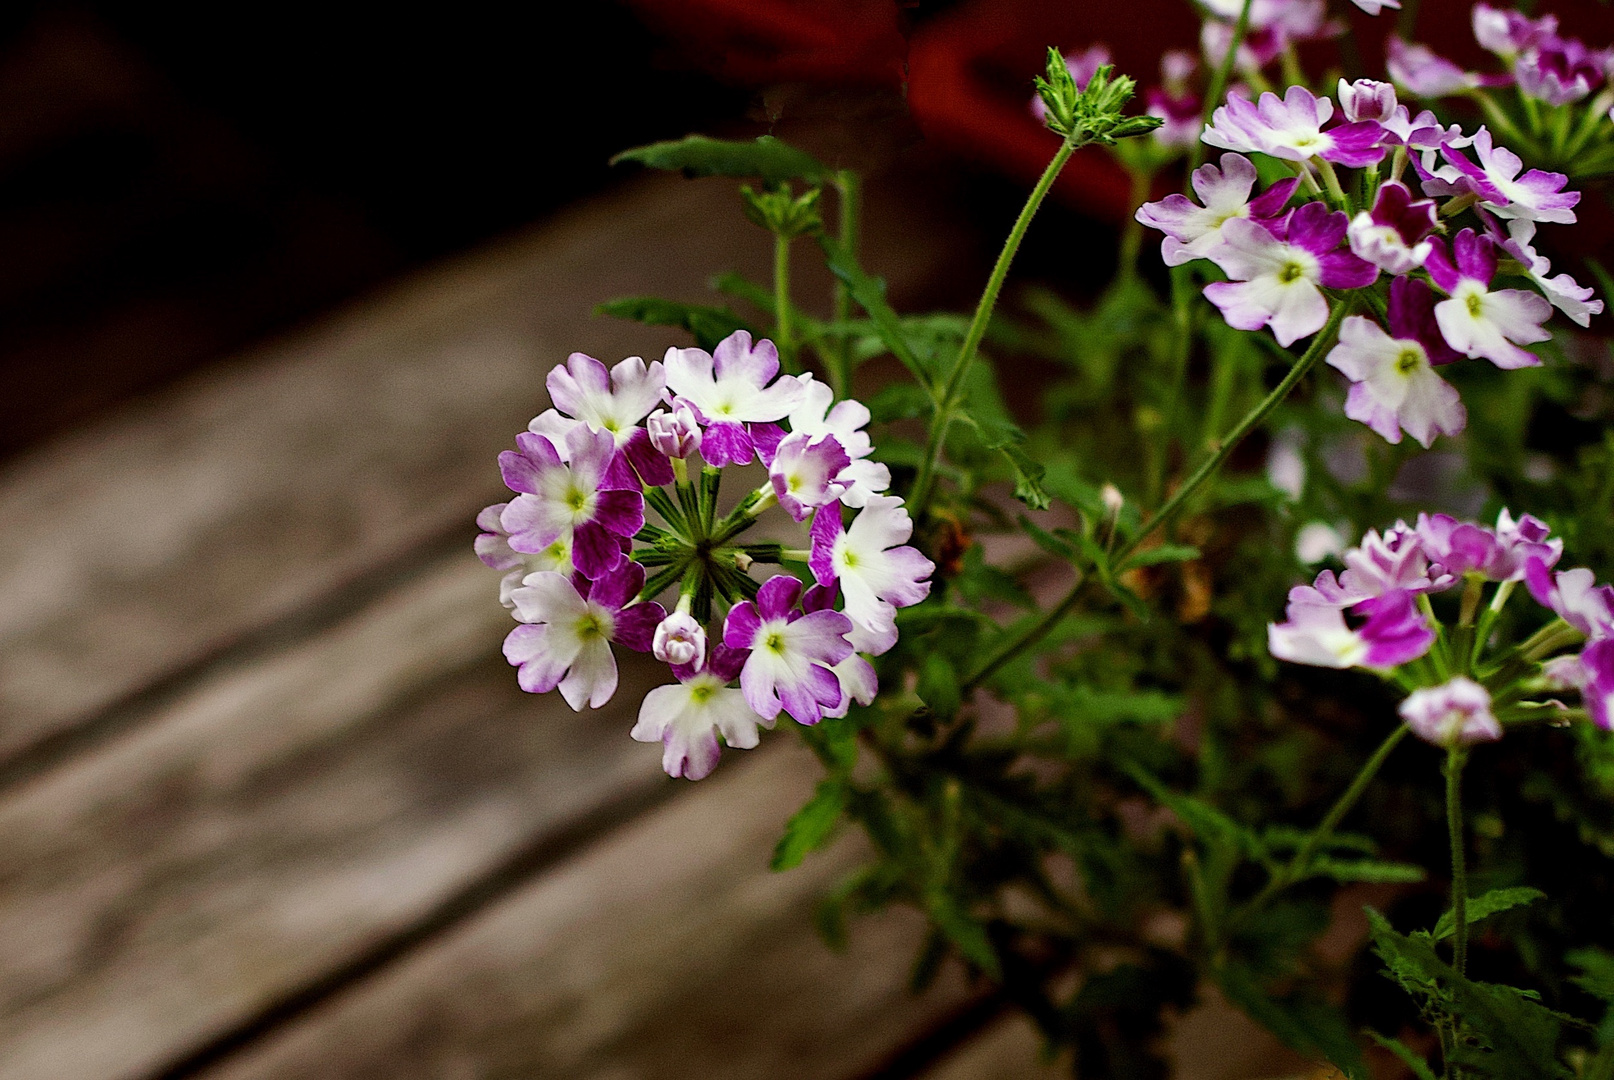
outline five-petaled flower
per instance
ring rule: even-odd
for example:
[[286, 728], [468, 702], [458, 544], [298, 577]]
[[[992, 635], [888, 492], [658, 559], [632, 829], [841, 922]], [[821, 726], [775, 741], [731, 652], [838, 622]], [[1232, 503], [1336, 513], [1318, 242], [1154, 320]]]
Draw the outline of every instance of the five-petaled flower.
[[665, 614], [657, 602], [632, 603], [644, 582], [644, 571], [630, 562], [592, 582], [580, 576], [570, 579], [548, 570], [532, 574], [511, 594], [520, 624], [507, 635], [503, 651], [509, 662], [519, 668], [518, 681], [523, 690], [541, 694], [557, 687], [573, 710], [602, 707], [614, 694], [618, 679], [617, 663], [610, 647], [614, 641], [636, 651], [649, 651], [654, 628]]
[[742, 601], [730, 610], [724, 629], [724, 644], [732, 649], [750, 650], [739, 677], [746, 701], [759, 716], [772, 721], [782, 709], [800, 723], [812, 725], [842, 704], [842, 688], [832, 668], [852, 655], [853, 648], [846, 636], [852, 629], [852, 621], [843, 613], [824, 609], [805, 612], [797, 607], [802, 594], [802, 582], [790, 575], [775, 575], [762, 585], [755, 601]]
[[1519, 346], [1548, 340], [1551, 335], [1542, 326], [1552, 311], [1550, 303], [1532, 291], [1512, 289], [1491, 290], [1498, 263], [1494, 241], [1467, 228], [1454, 237], [1451, 257], [1437, 237], [1425, 264], [1433, 280], [1450, 298], [1435, 305], [1435, 319], [1447, 344], [1470, 358], [1486, 358], [1500, 368], [1509, 369], [1539, 365], [1541, 360]]
[[1433, 367], [1461, 359], [1442, 339], [1435, 321], [1433, 295], [1426, 284], [1411, 278], [1401, 277], [1393, 280], [1388, 311], [1389, 333], [1370, 317], [1351, 316], [1342, 323], [1339, 342], [1327, 356], [1327, 362], [1353, 380], [1344, 411], [1348, 417], [1366, 424], [1391, 443], [1399, 443], [1403, 429], [1427, 449], [1437, 434], [1456, 435], [1466, 425], [1466, 413], [1457, 391], [1436, 373]]

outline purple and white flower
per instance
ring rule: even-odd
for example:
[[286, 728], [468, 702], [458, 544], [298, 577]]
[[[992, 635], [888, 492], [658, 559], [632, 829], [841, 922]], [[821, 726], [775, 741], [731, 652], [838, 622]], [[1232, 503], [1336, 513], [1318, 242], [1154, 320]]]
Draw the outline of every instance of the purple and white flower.
[[1479, 79], [1451, 61], [1437, 55], [1425, 45], [1410, 44], [1395, 35], [1386, 41], [1386, 67], [1394, 82], [1418, 97], [1433, 98], [1464, 92], [1478, 84]]
[[1614, 586], [1597, 584], [1591, 570], [1580, 568], [1552, 573], [1550, 564], [1540, 560], [1531, 560], [1526, 563], [1524, 576], [1528, 589], [1537, 602], [1551, 610], [1581, 633], [1594, 640], [1614, 638]]
[[1594, 291], [1589, 287], [1580, 286], [1568, 273], [1562, 273], [1550, 278], [1551, 264], [1549, 260], [1535, 251], [1532, 244], [1536, 230], [1536, 222], [1523, 218], [1516, 218], [1508, 222], [1509, 238], [1501, 242], [1502, 248], [1519, 262], [1549, 302], [1582, 327], [1588, 326], [1592, 315], [1602, 313], [1605, 303], [1600, 299], [1594, 299]]
[[1450, 586], [1455, 580], [1451, 575], [1432, 571], [1416, 530], [1400, 520], [1381, 534], [1376, 530], [1368, 530], [1358, 545], [1346, 550], [1341, 557], [1346, 568], [1337, 579], [1331, 570], [1322, 571], [1311, 587], [1298, 586], [1290, 592], [1291, 599], [1303, 598], [1307, 603], [1326, 604], [1341, 608], [1350, 607], [1364, 600], [1399, 592], [1417, 594], [1438, 591]]
[[679, 683], [653, 688], [644, 699], [630, 737], [641, 742], [660, 742], [663, 746], [663, 767], [668, 776], [699, 780], [710, 774], [721, 754], [719, 735], [730, 748], [751, 749], [759, 744], [758, 727], [773, 728], [774, 718], [760, 718], [747, 702], [743, 692], [728, 685], [739, 675], [747, 654], [717, 645], [704, 665], [691, 664], [674, 667]]
[[1536, 564], [1548, 569], [1556, 564], [1562, 550], [1562, 540], [1548, 539], [1549, 527], [1527, 514], [1516, 523], [1504, 508], [1495, 529], [1457, 519], [1445, 514], [1420, 514], [1417, 529], [1420, 543], [1431, 564], [1455, 577], [1471, 574], [1496, 582], [1526, 580], [1529, 565]]
[[1436, 638], [1410, 592], [1399, 591], [1361, 601], [1354, 606], [1353, 613], [1366, 619], [1361, 626], [1353, 630], [1345, 621], [1343, 610], [1334, 604], [1319, 601], [1314, 590], [1301, 586], [1291, 591], [1284, 624], [1268, 624], [1268, 651], [1276, 658], [1302, 664], [1340, 669], [1359, 666], [1385, 671], [1424, 655]]
[[1383, 123], [1393, 117], [1399, 108], [1393, 84], [1364, 78], [1351, 82], [1341, 78], [1338, 85], [1338, 95], [1341, 113], [1348, 122], [1371, 121]]
[[1357, 256], [1394, 275], [1403, 275], [1422, 265], [1432, 247], [1429, 238], [1438, 226], [1434, 200], [1415, 200], [1409, 188], [1399, 182], [1389, 181], [1380, 186], [1373, 207], [1358, 213], [1350, 222], [1347, 233], [1351, 249]]
[[[833, 708], [826, 708], [824, 715], [827, 719], [846, 716], [853, 702], [869, 706], [878, 692], [878, 678], [873, 666], [862, 654], [879, 655], [895, 644], [895, 626], [891, 628], [889, 641], [870, 634], [855, 624], [847, 638], [855, 651], [831, 668], [841, 685], [841, 701]], [[827, 586], [816, 584], [807, 590], [802, 599], [802, 611], [832, 610], [839, 593], [837, 584], [833, 582]]]
[[699, 449], [702, 441], [702, 432], [698, 418], [693, 408], [687, 401], [676, 401], [670, 411], [657, 409], [646, 418], [645, 424], [651, 446], [659, 453], [670, 459], [684, 459]]
[[929, 593], [935, 565], [915, 548], [907, 545], [914, 527], [901, 498], [874, 495], [848, 527], [843, 528], [840, 509], [831, 504], [814, 516], [809, 566], [818, 585], [828, 587], [838, 582], [845, 599], [845, 613], [853, 623], [879, 638], [895, 629], [896, 609], [920, 603]]
[[503, 654], [518, 670], [518, 683], [526, 692], [543, 693], [558, 687], [563, 697], [574, 710], [602, 707], [615, 692], [619, 675], [610, 643], [617, 642], [637, 651], [649, 651], [654, 628], [665, 614], [656, 602], [632, 604], [644, 582], [643, 568], [626, 561], [620, 568], [591, 582], [581, 577], [570, 579], [552, 571], [531, 574], [512, 594], [517, 618], [523, 622], [506, 637]]
[[827, 505], [837, 505], [849, 485], [839, 479], [852, 461], [835, 437], [826, 435], [813, 439], [803, 433], [792, 433], [778, 444], [769, 466], [770, 481], [779, 505], [797, 521], [803, 521], [817, 508]]
[[1426, 109], [1413, 116], [1406, 105], [1398, 105], [1390, 115], [1380, 122], [1383, 128], [1382, 140], [1388, 145], [1401, 145], [1412, 151], [1435, 151], [1446, 147], [1463, 148], [1472, 144], [1472, 138], [1464, 135], [1459, 124], [1443, 125], [1432, 111]]
[[1513, 74], [1521, 93], [1554, 106], [1562, 106], [1582, 99], [1602, 83], [1614, 54], [1607, 50], [1590, 50], [1578, 39], [1560, 37], [1555, 34], [1544, 34], [1539, 36], [1513, 60]]
[[771, 424], [786, 416], [801, 398], [801, 383], [791, 375], [775, 379], [780, 367], [776, 345], [767, 339], [753, 343], [750, 333], [740, 330], [722, 340], [711, 355], [700, 349], [669, 349], [664, 360], [668, 389], [695, 408], [706, 425], [700, 450], [703, 460], [716, 467], [749, 463], [757, 450], [748, 424]]
[[1509, 61], [1522, 52], [1556, 36], [1558, 21], [1557, 16], [1547, 15], [1534, 20], [1515, 10], [1495, 8], [1483, 2], [1476, 3], [1472, 11], [1472, 28], [1475, 39], [1484, 48]]
[[1439, 686], [1421, 688], [1412, 692], [1399, 706], [1399, 714], [1412, 732], [1420, 738], [1437, 746], [1450, 747], [1500, 739], [1503, 733], [1501, 726], [1492, 712], [1492, 700], [1488, 691], [1480, 684], [1460, 674]]
[[833, 405], [833, 391], [825, 384], [805, 374], [801, 379], [802, 399], [787, 417], [792, 435], [804, 435], [811, 439], [830, 436], [838, 443], [850, 461], [834, 479], [845, 486], [839, 498], [846, 506], [856, 507], [864, 505], [870, 495], [885, 492], [890, 484], [890, 472], [887, 466], [872, 460], [873, 445], [865, 429], [871, 418], [869, 410], [860, 402], [849, 398]]
[[509, 545], [509, 534], [503, 527], [501, 516], [508, 503], [498, 503], [485, 508], [477, 515], [476, 524], [482, 531], [474, 542], [474, 549], [479, 559], [489, 568], [505, 572], [500, 584], [499, 596], [501, 604], [507, 608], [515, 607], [510, 595], [528, 574], [545, 570], [557, 572], [569, 577], [574, 571], [571, 558], [571, 537], [559, 537], [540, 552], [532, 553], [517, 552]]
[[750, 650], [739, 679], [747, 702], [760, 717], [773, 720], [782, 709], [802, 724], [814, 724], [842, 702], [842, 688], [832, 668], [851, 656], [854, 647], [846, 640], [853, 624], [846, 615], [831, 610], [799, 611], [797, 605], [802, 593], [802, 583], [790, 575], [775, 575], [762, 585], [755, 602], [745, 601], [730, 609], [724, 628], [724, 644], [732, 649]]
[[1261, 221], [1280, 217], [1299, 183], [1298, 177], [1281, 180], [1256, 199], [1250, 198], [1258, 174], [1249, 159], [1235, 153], [1222, 154], [1220, 169], [1215, 164], [1205, 164], [1192, 173], [1190, 182], [1204, 205], [1197, 205], [1186, 196], [1177, 192], [1158, 202], [1144, 203], [1135, 214], [1137, 221], [1167, 234], [1162, 243], [1162, 259], [1171, 267], [1196, 259], [1209, 258], [1223, 246], [1223, 228], [1230, 220], [1247, 219]]
[[1373, 121], [1346, 123], [1324, 130], [1323, 126], [1333, 115], [1333, 105], [1329, 97], [1318, 98], [1302, 86], [1290, 86], [1281, 100], [1273, 93], [1263, 93], [1256, 104], [1236, 93], [1229, 93], [1225, 104], [1217, 109], [1202, 137], [1206, 144], [1244, 153], [1258, 152], [1290, 161], [1307, 161], [1314, 157], [1354, 167], [1376, 164], [1385, 154], [1381, 145], [1382, 127]]
[[1466, 412], [1456, 389], [1435, 373], [1434, 366], [1459, 359], [1442, 338], [1435, 321], [1433, 293], [1422, 282], [1402, 276], [1392, 281], [1389, 308], [1389, 334], [1370, 318], [1352, 315], [1341, 326], [1339, 344], [1327, 355], [1327, 362], [1353, 380], [1344, 411], [1348, 417], [1366, 424], [1391, 443], [1399, 443], [1403, 429], [1427, 449], [1437, 434], [1455, 435], [1465, 428]]
[[1221, 309], [1228, 324], [1240, 330], [1256, 330], [1269, 325], [1280, 344], [1286, 346], [1321, 329], [1327, 321], [1329, 308], [1319, 288], [1358, 288], [1371, 284], [1378, 274], [1377, 268], [1339, 247], [1348, 227], [1345, 213], [1329, 211], [1321, 202], [1309, 202], [1296, 209], [1285, 222], [1276, 224], [1277, 231], [1244, 219], [1229, 220], [1223, 227], [1223, 245], [1212, 258], [1232, 280], [1208, 285], [1203, 294]]
[[[1525, 218], [1540, 222], [1575, 223], [1576, 217], [1573, 208], [1580, 201], [1580, 192], [1563, 190], [1568, 180], [1567, 175], [1532, 169], [1520, 175], [1522, 160], [1506, 148], [1493, 145], [1490, 132], [1482, 126], [1472, 139], [1485, 179], [1501, 198], [1481, 198], [1486, 207], [1501, 218]], [[1449, 161], [1456, 153], [1448, 149], [1444, 151]]]
[[1371, 16], [1377, 16], [1385, 9], [1397, 9], [1401, 7], [1400, 0], [1353, 0], [1356, 6]]
[[1452, 249], [1455, 260], [1448, 256], [1444, 244], [1436, 240], [1425, 264], [1433, 281], [1451, 297], [1435, 305], [1435, 318], [1448, 345], [1470, 358], [1487, 358], [1499, 368], [1510, 369], [1539, 365], [1540, 360], [1519, 346], [1549, 340], [1552, 335], [1541, 326], [1551, 314], [1551, 304], [1533, 292], [1512, 289], [1490, 290], [1498, 264], [1494, 241], [1467, 228], [1454, 238]]
[[[654, 361], [647, 365], [640, 357], [629, 357], [608, 371], [603, 363], [582, 353], [572, 353], [566, 365], [556, 365], [546, 379], [551, 398], [560, 413], [597, 431], [610, 432], [619, 455], [613, 462], [613, 487], [632, 488], [639, 481], [628, 468], [629, 463], [646, 484], [659, 485], [673, 481], [668, 463], [649, 446], [646, 432], [638, 424], [661, 402], [666, 386], [663, 364]], [[555, 424], [552, 419], [545, 419], [540, 428]], [[552, 442], [556, 442], [553, 430], [547, 430]], [[534, 426], [534, 434], [547, 433]]]
[[499, 463], [506, 485], [519, 494], [501, 513], [501, 525], [508, 534], [508, 544], [515, 552], [540, 553], [559, 539], [570, 538], [572, 560], [580, 572], [593, 579], [616, 568], [623, 559], [620, 539], [632, 537], [644, 524], [643, 500], [639, 490], [617, 490], [607, 473], [616, 454], [614, 435], [579, 424], [566, 436], [567, 458], [565, 462], [548, 438], [528, 432], [517, 436], [518, 452], [501, 452]]

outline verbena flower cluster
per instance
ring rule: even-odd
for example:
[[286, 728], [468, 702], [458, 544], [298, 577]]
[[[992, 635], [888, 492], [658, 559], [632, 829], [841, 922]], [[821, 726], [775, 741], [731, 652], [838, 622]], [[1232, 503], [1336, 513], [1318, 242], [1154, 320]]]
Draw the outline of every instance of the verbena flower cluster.
[[[1269, 650], [1281, 660], [1332, 668], [1360, 667], [1400, 675], [1404, 683], [1419, 687], [1402, 703], [1401, 714], [1418, 736], [1443, 745], [1497, 739], [1504, 732], [1491, 695], [1523, 717], [1535, 715], [1538, 703], [1524, 703], [1524, 691], [1579, 691], [1591, 720], [1604, 729], [1614, 729], [1614, 585], [1597, 585], [1589, 569], [1556, 570], [1564, 546], [1541, 521], [1527, 514], [1516, 521], [1504, 508], [1493, 527], [1440, 514], [1420, 515], [1414, 527], [1401, 520], [1382, 533], [1371, 529], [1356, 546], [1342, 553], [1343, 571], [1323, 570], [1312, 584], [1296, 586], [1289, 595], [1285, 622], [1268, 626]], [[1486, 662], [1483, 655], [1493, 623], [1521, 581], [1529, 594], [1557, 620], [1517, 654], [1521, 666]], [[1463, 592], [1457, 634], [1437, 620], [1429, 596], [1459, 587]], [[1482, 593], [1487, 585], [1496, 586], [1487, 604]], [[1579, 644], [1577, 652], [1558, 652]]]
[[[832, 404], [831, 389], [809, 375], [782, 375], [775, 344], [738, 330], [712, 350], [670, 348], [659, 363], [632, 357], [611, 367], [578, 352], [546, 380], [554, 407], [535, 418], [498, 462], [512, 499], [481, 511], [476, 551], [486, 566], [504, 572], [499, 595], [518, 622], [503, 646], [526, 692], [558, 690], [573, 709], [598, 708], [613, 698], [619, 679], [613, 645], [651, 654], [668, 664], [677, 682], [646, 694], [631, 737], [663, 745], [666, 772], [698, 780], [714, 768], [721, 746], [752, 748], [781, 712], [808, 726], [872, 700], [878, 685], [869, 657], [888, 651], [897, 641], [896, 610], [924, 599], [934, 565], [908, 543], [913, 527], [902, 499], [887, 494], [889, 470], [872, 460], [868, 409], [852, 399]], [[805, 530], [803, 548], [739, 540], [774, 505]], [[757, 460], [768, 478], [720, 517], [721, 476]], [[769, 563], [800, 565], [810, 581], [780, 572], [759, 583], [749, 570]], [[656, 598], [676, 593], [670, 612]], [[647, 505], [661, 524], [646, 521]]]

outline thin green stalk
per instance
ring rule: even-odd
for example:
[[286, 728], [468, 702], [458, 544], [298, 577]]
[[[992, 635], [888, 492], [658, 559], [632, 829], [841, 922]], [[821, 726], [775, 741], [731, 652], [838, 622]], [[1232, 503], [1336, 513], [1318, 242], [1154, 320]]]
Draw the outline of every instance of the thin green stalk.
[[[861, 205], [860, 179], [856, 173], [849, 170], [841, 170], [835, 174], [835, 183], [839, 196], [839, 237], [843, 251], [855, 257], [858, 245]], [[835, 354], [829, 366], [831, 384], [837, 400], [850, 396], [853, 366], [852, 353], [852, 334], [844, 329], [839, 336]], [[833, 299], [833, 319], [843, 327], [849, 321], [852, 310], [851, 289], [845, 281], [837, 276]]]
[[[1156, 530], [1175, 514], [1222, 465], [1241, 441], [1279, 405], [1332, 346], [1342, 320], [1355, 305], [1355, 297], [1348, 297], [1335, 305], [1328, 321], [1305, 352], [1275, 388], [1230, 431], [1215, 451], [1144, 524], [1136, 534], [1115, 553], [1110, 565], [1118, 568]], [[1074, 608], [1086, 578], [1078, 571], [1078, 577], [1062, 600], [1038, 620], [993, 650], [982, 665], [966, 681], [963, 688], [967, 691], [979, 685], [1020, 652], [1046, 635]]]
[[[1222, 104], [1222, 98], [1230, 81], [1237, 54], [1248, 33], [1253, 0], [1244, 0], [1234, 27], [1228, 49], [1222, 60], [1217, 66], [1206, 94], [1203, 119], [1206, 124], [1210, 123], [1215, 110]], [[1190, 172], [1203, 162], [1204, 155], [1204, 143], [1196, 140], [1189, 156], [1188, 168]]]
[[782, 365], [787, 372], [796, 374], [795, 351], [792, 336], [789, 273], [789, 253], [791, 237], [775, 233], [773, 274], [774, 282], [776, 328], [775, 341]]
[[1081, 145], [1068, 138], [1062, 144], [1029, 196], [1008, 236], [992, 271], [958, 355], [936, 400], [927, 445], [909, 502], [911, 517], [921, 519], [927, 506], [948, 429], [958, 404], [965, 378], [974, 360], [1010, 266], [1038, 209], [1073, 152]]
[[[1120, 239], [1118, 264], [1121, 276], [1126, 279], [1135, 279], [1138, 275], [1138, 265], [1143, 236], [1143, 225], [1133, 217], [1128, 217]], [[1131, 187], [1128, 207], [1137, 207], [1147, 200], [1151, 192], [1153, 174], [1143, 169], [1130, 170]]]
[[1446, 805], [1452, 865], [1453, 967], [1460, 976], [1465, 973], [1468, 943], [1467, 901], [1468, 897], [1464, 832], [1461, 801], [1461, 777], [1466, 755], [1463, 747], [1454, 744], [1449, 750], [1446, 766]]
[[1403, 0], [1397, 27], [1397, 34], [1405, 40], [1416, 40], [1416, 29], [1420, 5], [1419, 0]]
[[1282, 890], [1302, 879], [1316, 853], [1358, 801], [1392, 752], [1410, 731], [1405, 724], [1400, 724], [1380, 745], [1364, 765], [1345, 792], [1336, 801], [1317, 828], [1313, 831], [1287, 864], [1271, 877], [1265, 887], [1241, 908], [1232, 921], [1235, 925], [1241, 920], [1253, 915]]

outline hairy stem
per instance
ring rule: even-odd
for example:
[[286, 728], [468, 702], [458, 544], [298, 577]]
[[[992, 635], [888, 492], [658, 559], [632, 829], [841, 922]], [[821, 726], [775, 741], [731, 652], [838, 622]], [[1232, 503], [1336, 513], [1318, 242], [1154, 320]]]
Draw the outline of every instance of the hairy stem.
[[1461, 777], [1466, 757], [1465, 749], [1455, 744], [1449, 749], [1446, 765], [1446, 806], [1451, 853], [1452, 873], [1453, 967], [1459, 975], [1465, 974], [1468, 940], [1467, 901], [1468, 897], [1464, 832], [1461, 799]]
[[[835, 183], [839, 196], [839, 237], [843, 250], [855, 257], [860, 229], [861, 193], [859, 175], [849, 170], [841, 170], [835, 174]], [[838, 336], [836, 352], [829, 364], [829, 376], [836, 398], [843, 399], [850, 396], [853, 364], [852, 355], [852, 335], [844, 329]], [[833, 319], [843, 325], [849, 320], [852, 308], [851, 289], [845, 281], [837, 276], [833, 300]]]
[[974, 360], [1010, 266], [1038, 209], [1073, 152], [1080, 144], [1068, 138], [1062, 144], [1029, 196], [1011, 230], [997, 259], [957, 357], [936, 400], [927, 445], [909, 501], [911, 515], [916, 521], [922, 518], [928, 502], [948, 429], [959, 401], [967, 374]]
[[[1335, 305], [1327, 323], [1277, 386], [1228, 433], [1214, 452], [1143, 525], [1135, 535], [1115, 552], [1110, 564], [1118, 568], [1151, 535], [1171, 518], [1225, 462], [1239, 443], [1281, 403], [1332, 346], [1343, 318], [1355, 305], [1355, 297], [1349, 297]], [[978, 686], [1019, 653], [1045, 636], [1074, 608], [1086, 577], [1078, 571], [1078, 578], [1062, 600], [1039, 619], [991, 651], [985, 661], [964, 683], [965, 691]]]
[[789, 273], [789, 253], [791, 237], [775, 233], [773, 274], [774, 282], [776, 327], [775, 341], [782, 365], [787, 372], [796, 374], [795, 351], [792, 336]]

